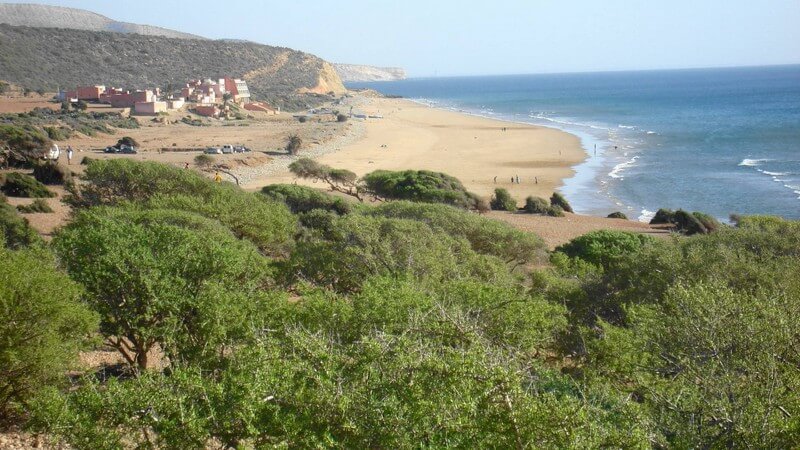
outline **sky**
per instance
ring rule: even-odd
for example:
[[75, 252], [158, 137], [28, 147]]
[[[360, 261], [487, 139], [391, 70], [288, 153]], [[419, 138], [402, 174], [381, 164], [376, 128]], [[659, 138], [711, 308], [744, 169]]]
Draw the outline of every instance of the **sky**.
[[89, 10], [120, 21], [154, 25], [208, 37], [243, 39], [265, 44], [283, 46], [312, 53], [332, 62], [403, 67], [411, 77], [632, 70], [786, 64], [800, 64], [800, 0], [499, 0], [485, 1], [463, 0], [338, 0], [334, 1], [162, 0], [28, 0], [14, 3], [41, 3]]

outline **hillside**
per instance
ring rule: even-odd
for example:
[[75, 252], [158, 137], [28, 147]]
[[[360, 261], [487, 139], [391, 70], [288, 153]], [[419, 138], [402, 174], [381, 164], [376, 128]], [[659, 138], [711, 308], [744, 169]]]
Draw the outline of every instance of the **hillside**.
[[378, 67], [362, 65], [342, 64], [336, 63], [334, 66], [338, 74], [344, 82], [382, 81], [386, 81], [401, 80], [407, 78], [404, 69], [396, 67]]
[[22, 27], [0, 24], [0, 78], [29, 88], [53, 91], [57, 88], [100, 83], [126, 88], [140, 88], [181, 84], [192, 78], [230, 76], [246, 79], [254, 97], [289, 110], [297, 110], [320, 102], [319, 94], [341, 93], [346, 90], [330, 64], [313, 55], [291, 49], [244, 42], [185, 39], [95, 31]]
[[0, 23], [18, 26], [42, 27], [76, 29], [94, 31], [105, 31], [123, 33], [134, 33], [144, 35], [152, 35], [186, 39], [203, 39], [203, 37], [159, 27], [115, 21], [99, 14], [80, 9], [46, 5], [30, 4], [0, 4]]

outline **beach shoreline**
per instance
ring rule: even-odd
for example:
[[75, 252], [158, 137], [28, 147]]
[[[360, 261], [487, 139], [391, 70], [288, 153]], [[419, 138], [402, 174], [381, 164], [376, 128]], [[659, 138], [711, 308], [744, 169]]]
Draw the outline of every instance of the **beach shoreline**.
[[[575, 174], [575, 167], [589, 157], [578, 136], [555, 128], [491, 118], [433, 107], [405, 99], [359, 97], [359, 109], [362, 114], [382, 117], [363, 120], [350, 119], [360, 125], [345, 136], [322, 145], [301, 150], [300, 155], [311, 157], [324, 164], [353, 171], [360, 176], [378, 169], [391, 170], [422, 169], [443, 172], [460, 179], [467, 189], [487, 198], [493, 194], [495, 188], [505, 188], [516, 198], [519, 206], [523, 205], [526, 197], [530, 195], [548, 198]], [[314, 184], [305, 180], [298, 180], [288, 170], [288, 161], [271, 161], [263, 176], [250, 177], [242, 187], [253, 190], [268, 184], [285, 183]]]

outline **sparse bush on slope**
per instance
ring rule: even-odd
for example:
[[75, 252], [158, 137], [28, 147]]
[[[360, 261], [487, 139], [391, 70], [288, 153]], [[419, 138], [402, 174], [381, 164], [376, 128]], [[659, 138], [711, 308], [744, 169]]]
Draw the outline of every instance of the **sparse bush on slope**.
[[1, 188], [6, 195], [15, 197], [38, 198], [50, 198], [56, 195], [48, 190], [46, 186], [31, 176], [15, 172], [5, 175], [5, 182]]

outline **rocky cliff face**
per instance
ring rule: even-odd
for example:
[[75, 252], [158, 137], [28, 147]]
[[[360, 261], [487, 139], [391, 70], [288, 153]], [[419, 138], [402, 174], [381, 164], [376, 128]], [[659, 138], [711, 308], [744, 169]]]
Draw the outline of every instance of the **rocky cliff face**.
[[407, 78], [404, 69], [396, 67], [378, 67], [361, 65], [343, 64], [333, 64], [342, 81], [347, 82], [380, 81], [386, 81], [401, 80]]
[[203, 37], [159, 27], [115, 21], [99, 14], [79, 9], [55, 6], [28, 4], [0, 4], [0, 23], [20, 26], [76, 29], [94, 31], [105, 31], [123, 33], [133, 33], [145, 35], [187, 39], [203, 39]]

